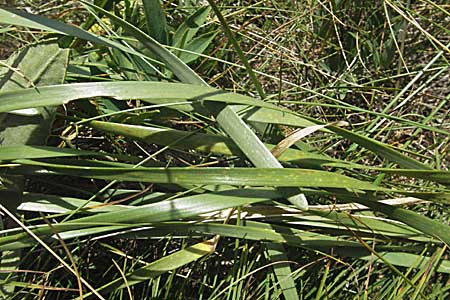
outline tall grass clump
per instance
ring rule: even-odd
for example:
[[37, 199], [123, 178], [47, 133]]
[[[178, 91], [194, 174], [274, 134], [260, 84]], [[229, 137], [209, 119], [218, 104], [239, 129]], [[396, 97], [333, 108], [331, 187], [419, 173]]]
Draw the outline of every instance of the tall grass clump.
[[1, 60], [0, 65], [0, 299], [446, 299], [450, 297], [449, 156], [449, 8], [445, 1], [230, 1], [49, 1], [6, 2], [0, 9]]

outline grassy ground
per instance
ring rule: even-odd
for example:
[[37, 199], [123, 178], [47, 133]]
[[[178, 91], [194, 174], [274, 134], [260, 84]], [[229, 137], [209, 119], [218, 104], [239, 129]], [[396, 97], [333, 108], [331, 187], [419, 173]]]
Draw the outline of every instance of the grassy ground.
[[[157, 1], [95, 1], [91, 2], [26, 1], [2, 4], [28, 13], [1, 10], [0, 75], [0, 187], [2, 217], [0, 298], [8, 299], [281, 299], [448, 299], [450, 291], [449, 231], [449, 102], [450, 9], [446, 1]], [[10, 111], [35, 108], [27, 113]]]

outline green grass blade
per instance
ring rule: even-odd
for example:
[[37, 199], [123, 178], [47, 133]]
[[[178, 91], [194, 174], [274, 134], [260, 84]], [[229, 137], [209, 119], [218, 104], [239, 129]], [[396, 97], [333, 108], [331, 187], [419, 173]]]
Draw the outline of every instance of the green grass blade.
[[146, 21], [147, 28], [150, 35], [157, 41], [162, 44], [167, 44], [168, 38], [168, 29], [164, 11], [161, 6], [160, 0], [143, 0], [143, 4]]
[[63, 197], [54, 195], [33, 193], [25, 193], [22, 199], [22, 203], [19, 205], [18, 210], [25, 211], [55, 213], [69, 213], [74, 210], [76, 210], [80, 207], [85, 208], [79, 212], [94, 213], [100, 213], [124, 210], [134, 207], [132, 206], [105, 203], [93, 201], [88, 201], [83, 199], [79, 199], [71, 197]]
[[387, 145], [364, 136], [335, 126], [330, 126], [329, 129], [340, 135], [345, 138], [347, 138], [352, 141], [365, 148], [370, 150], [375, 153], [384, 157], [392, 162], [396, 163], [405, 168], [414, 169], [430, 170], [432, 168], [418, 161], [400, 153]]
[[283, 262], [281, 263], [277, 263], [273, 266], [274, 272], [277, 278], [277, 283], [280, 287], [283, 295], [286, 300], [294, 300], [299, 299], [299, 295], [298, 295], [295, 282], [292, 276], [292, 271], [290, 265], [288, 261], [288, 257], [285, 250], [281, 244], [273, 243], [267, 243], [267, 250], [269, 258], [273, 262]]
[[197, 33], [200, 28], [206, 21], [210, 11], [210, 8], [207, 6], [202, 6], [193, 13], [188, 17], [186, 19], [176, 30], [173, 37], [172, 46], [175, 47], [185, 49], [188, 44], [190, 43]]
[[198, 58], [211, 44], [214, 38], [216, 37], [217, 33], [213, 32], [214, 33], [207, 33], [199, 36], [195, 38], [186, 45], [184, 51], [180, 51], [179, 57], [184, 63], [188, 64], [192, 62]]
[[225, 34], [232, 44], [239, 57], [241, 61], [244, 65], [248, 74], [252, 81], [259, 95], [263, 99], [267, 98], [266, 97], [265, 93], [252, 68], [245, 55], [241, 49], [238, 42], [235, 37], [228, 25], [228, 24], [217, 6], [213, 0], [207, 0], [215, 14], [218, 18]]
[[85, 156], [103, 156], [106, 154], [92, 151], [86, 151], [75, 149], [65, 149], [53, 147], [45, 146], [19, 145], [12, 146], [2, 146], [0, 149], [0, 161], [7, 161], [19, 159], [27, 159], [50, 158], [64, 157]]

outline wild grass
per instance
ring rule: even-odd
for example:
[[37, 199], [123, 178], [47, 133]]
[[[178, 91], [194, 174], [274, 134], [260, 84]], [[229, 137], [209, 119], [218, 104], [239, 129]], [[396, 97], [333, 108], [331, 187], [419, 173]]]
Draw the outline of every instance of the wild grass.
[[449, 228], [450, 178], [448, 159], [449, 139], [449, 8], [445, 1], [255, 1], [96, 1], [18, 1], [0, 8], [3, 59], [0, 63], [0, 205], [2, 224], [0, 235], [0, 299], [447, 299], [450, 294]]

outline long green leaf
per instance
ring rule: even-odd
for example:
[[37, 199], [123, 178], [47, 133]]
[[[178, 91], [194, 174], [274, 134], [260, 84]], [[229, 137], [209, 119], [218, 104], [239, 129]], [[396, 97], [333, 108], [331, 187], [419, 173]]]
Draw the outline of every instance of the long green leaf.
[[282, 244], [276, 243], [267, 243], [267, 249], [268, 255], [272, 262], [278, 262], [273, 266], [274, 272], [277, 278], [277, 284], [279, 284], [283, 295], [286, 300], [292, 300], [299, 299], [294, 279], [292, 277], [292, 271], [288, 259], [287, 253]]
[[[261, 168], [256, 169], [250, 168], [145, 168], [120, 168], [67, 165], [62, 165], [26, 160], [18, 160], [17, 162], [33, 166], [39, 166], [51, 172], [47, 174], [63, 175], [61, 174], [110, 180], [137, 181], [145, 181], [157, 183], [188, 184], [238, 185], [286, 187], [322, 187], [348, 189], [356, 191], [360, 190], [377, 191], [390, 191], [388, 189], [342, 175], [330, 172], [306, 169], [279, 169], [269, 168], [265, 169]], [[45, 173], [42, 168], [35, 171], [44, 175]], [[22, 169], [17, 168], [18, 172]]]
[[[234, 190], [215, 193], [203, 194], [185, 197], [172, 200], [166, 200], [143, 206], [130, 208], [126, 210], [116, 211], [85, 217], [59, 224], [55, 224], [50, 228], [46, 226], [36, 228], [34, 233], [42, 235], [49, 235], [53, 234], [53, 229], [59, 230], [59, 232], [78, 229], [87, 228], [94, 226], [117, 225], [124, 225], [128, 227], [133, 224], [148, 223], [154, 223], [193, 217], [205, 213], [258, 202], [270, 201], [273, 192], [261, 190], [247, 190]], [[14, 249], [14, 247], [23, 247], [23, 242], [15, 243], [11, 243], [17, 241], [30, 239], [27, 234], [19, 234], [0, 238], [0, 251], [7, 249]]]
[[[101, 83], [88, 83], [41, 87], [38, 92], [34, 89], [28, 89], [21, 91], [0, 93], [0, 112], [47, 105], [60, 105], [76, 99], [105, 96], [121, 100], [130, 99], [141, 99], [153, 103], [172, 103], [187, 99], [193, 104], [172, 106], [174, 108], [190, 111], [194, 109], [200, 112], [205, 111], [203, 104], [206, 101], [220, 102], [230, 104], [241, 104], [267, 108], [267, 111], [279, 112], [265, 120], [275, 123], [284, 124], [284, 118], [287, 125], [307, 126], [303, 119], [286, 110], [242, 95], [223, 92], [212, 88], [200, 86], [172, 83], [150, 82], [105, 82]], [[430, 168], [425, 165], [404, 155], [384, 144], [338, 127], [330, 127], [333, 131], [371, 150], [375, 153], [383, 156], [404, 167], [425, 170]], [[239, 132], [235, 122], [229, 122], [229, 130], [233, 129]], [[226, 114], [217, 119], [229, 120]], [[249, 151], [254, 152], [256, 148], [249, 147]], [[265, 115], [260, 113], [257, 118], [261, 118]], [[267, 155], [258, 158], [263, 160]], [[20, 102], [16, 101], [20, 97]], [[288, 115], [292, 116], [286, 119]]]
[[[246, 215], [246, 220], [265, 219], [269, 219], [281, 221], [285, 224], [305, 226], [320, 229], [325, 232], [339, 230], [342, 235], [347, 235], [351, 236], [356, 232], [366, 234], [373, 234], [378, 236], [379, 238], [384, 237], [406, 239], [423, 242], [430, 242], [431, 239], [418, 231], [402, 223], [389, 220], [356, 214], [341, 213], [334, 211], [332, 207], [326, 210], [317, 210], [313, 205], [308, 212], [304, 212], [290, 208], [283, 209], [279, 207], [275, 207], [262, 205], [246, 207], [241, 208], [242, 213]], [[49, 213], [69, 213], [81, 207], [85, 208], [79, 213], [103, 213], [117, 211], [122, 211], [134, 208], [134, 206], [113, 204], [90, 201], [68, 197], [63, 197], [45, 194], [27, 193], [23, 196], [22, 202], [18, 210]], [[169, 196], [159, 193], [151, 193], [153, 194], [143, 196], [139, 201], [145, 204], [148, 201], [152, 202], [156, 201], [160, 201]], [[98, 234], [103, 232], [115, 230], [106, 228], [101, 230], [97, 229], [83, 229], [83, 235], [88, 234]], [[206, 220], [225, 217], [221, 214], [213, 213], [208, 214], [203, 214], [198, 218]], [[80, 232], [76, 231], [72, 233], [66, 232], [60, 234], [61, 237], [65, 238], [82, 236]], [[265, 189], [264, 193], [268, 196], [271, 191], [272, 197], [275, 198], [283, 197], [275, 190], [271, 190]], [[235, 215], [231, 215], [231, 220], [238, 217]]]
[[144, 11], [146, 18], [146, 23], [149, 34], [157, 41], [162, 44], [167, 44], [168, 36], [167, 28], [167, 24], [164, 12], [161, 6], [160, 0], [143, 0]]
[[[241, 156], [242, 154], [239, 148], [232, 139], [224, 136], [183, 131], [174, 129], [165, 129], [147, 126], [132, 125], [98, 121], [92, 121], [85, 123], [96, 129], [136, 139], [140, 139], [150, 143], [155, 143], [177, 149], [189, 150], [192, 149], [201, 152], [218, 154], [223, 155], [232, 155]], [[341, 163], [345, 166], [346, 162], [339, 160], [330, 158], [324, 155], [306, 152], [294, 149], [287, 149], [278, 159], [284, 162], [294, 162], [302, 165], [309, 166], [319, 167], [323, 164]], [[270, 150], [275, 146], [266, 144]]]
[[63, 149], [54, 147], [44, 146], [18, 145], [12, 146], [2, 146], [0, 149], [0, 161], [5, 161], [28, 158], [26, 159], [49, 158], [62, 157], [81, 156], [103, 156], [106, 155], [98, 152], [90, 151], [86, 151], [75, 149]]
[[[109, 82], [81, 83], [40, 87], [36, 89], [25, 89], [20, 91], [6, 92], [0, 93], [0, 112], [5, 112], [25, 108], [37, 107], [66, 104], [73, 100], [96, 97], [110, 97], [119, 100], [140, 99], [151, 102], [166, 103], [178, 102], [187, 99], [194, 104], [188, 105], [181, 104], [175, 108], [183, 110], [191, 111], [200, 107], [201, 112], [202, 101], [211, 101], [228, 103], [232, 104], [237, 103], [251, 105], [256, 104], [272, 108], [276, 108], [274, 105], [262, 103], [242, 95], [229, 93], [207, 87], [189, 84], [156, 82], [120, 81], [122, 82]], [[16, 101], [19, 97], [22, 101]]]
[[[388, 145], [354, 132], [345, 129], [340, 127], [330, 126], [328, 129], [343, 137], [348, 139], [364, 148], [371, 150], [372, 152], [398, 164], [404, 168], [427, 170], [433, 169], [428, 166], [395, 150]], [[252, 113], [247, 113], [244, 117], [247, 121], [286, 125], [298, 127], [306, 127], [311, 126], [306, 122], [311, 122], [313, 125], [318, 124], [326, 124], [310, 118], [300, 117], [294, 114], [285, 112], [281, 110], [271, 109], [266, 109], [266, 107], [257, 108], [257, 105], [253, 105], [256, 107]]]
[[329, 129], [342, 136], [349, 139], [354, 142], [361, 146], [370, 150], [380, 155], [393, 162], [397, 163], [404, 168], [417, 169], [427, 170], [431, 170], [432, 168], [416, 160], [406, 156], [393, 149], [387, 145], [374, 140], [359, 134], [334, 126], [330, 126]]

